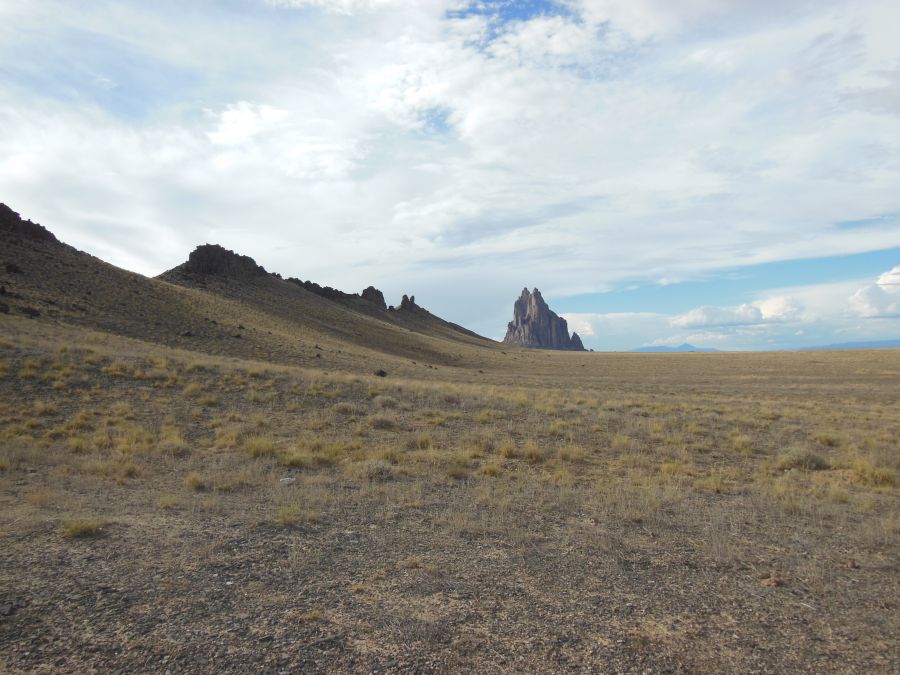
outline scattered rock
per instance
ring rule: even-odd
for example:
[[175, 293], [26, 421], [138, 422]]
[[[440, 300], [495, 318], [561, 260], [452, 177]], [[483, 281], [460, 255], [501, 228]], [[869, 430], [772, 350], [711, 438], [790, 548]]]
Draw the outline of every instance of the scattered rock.
[[181, 337], [192, 337], [193, 335], [192, 331], [188, 330], [181, 332]]
[[528, 347], [561, 350], [584, 351], [584, 346], [576, 332], [570, 339], [566, 320], [560, 317], [550, 309], [537, 288], [530, 293], [526, 287], [514, 305], [514, 320], [508, 324], [508, 330], [504, 339], [505, 343]]
[[383, 369], [379, 369], [374, 372], [375, 375], [379, 377], [385, 377], [387, 376], [387, 372]]
[[294, 477], [285, 477], [280, 479], [280, 481], [279, 481], [281, 485], [290, 485], [295, 483], [297, 479]]

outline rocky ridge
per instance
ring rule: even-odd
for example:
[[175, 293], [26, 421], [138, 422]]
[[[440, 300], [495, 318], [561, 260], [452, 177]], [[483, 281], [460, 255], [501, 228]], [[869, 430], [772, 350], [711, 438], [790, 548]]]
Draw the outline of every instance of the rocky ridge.
[[504, 343], [526, 347], [558, 350], [585, 351], [583, 344], [577, 333], [573, 333], [570, 338], [566, 320], [560, 317], [550, 309], [537, 288], [531, 292], [526, 287], [514, 304], [514, 319], [509, 324]]
[[48, 230], [42, 226], [29, 220], [23, 220], [19, 214], [5, 204], [0, 203], [0, 232], [31, 239], [43, 240], [53, 242], [58, 242], [57, 238]]
[[[242, 255], [215, 244], [204, 244], [195, 248], [186, 262], [160, 275], [161, 278], [173, 281], [185, 276], [194, 278], [209, 276], [217, 277], [227, 280], [247, 280], [269, 276], [278, 279], [282, 279], [281, 274], [270, 273], [249, 256]], [[362, 299], [383, 310], [388, 309], [383, 293], [373, 286], [369, 286], [359, 294], [347, 293], [329, 286], [323, 286], [312, 281], [287, 276], [284, 280], [319, 296], [332, 300]], [[408, 301], [404, 295], [404, 303]], [[413, 302], [413, 307], [419, 309]], [[408, 308], [401, 304], [401, 308]]]

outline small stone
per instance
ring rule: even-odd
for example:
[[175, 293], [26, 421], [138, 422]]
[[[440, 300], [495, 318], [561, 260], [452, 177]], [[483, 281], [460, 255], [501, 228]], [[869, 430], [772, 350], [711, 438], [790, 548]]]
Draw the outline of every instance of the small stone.
[[290, 485], [295, 483], [297, 478], [293, 477], [285, 477], [280, 479], [280, 483], [283, 485]]

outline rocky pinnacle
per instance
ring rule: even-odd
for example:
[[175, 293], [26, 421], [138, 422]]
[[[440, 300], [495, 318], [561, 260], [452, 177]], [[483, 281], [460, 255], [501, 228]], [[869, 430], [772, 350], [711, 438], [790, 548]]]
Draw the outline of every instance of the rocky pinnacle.
[[503, 342], [526, 347], [561, 350], [584, 351], [583, 343], [576, 332], [569, 336], [567, 322], [550, 309], [537, 288], [530, 292], [525, 287], [514, 305], [514, 320], [508, 324], [508, 330]]

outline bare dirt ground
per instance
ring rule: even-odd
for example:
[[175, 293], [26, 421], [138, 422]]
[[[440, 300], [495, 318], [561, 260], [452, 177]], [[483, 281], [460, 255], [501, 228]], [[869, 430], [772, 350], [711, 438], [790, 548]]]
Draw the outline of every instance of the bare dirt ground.
[[182, 351], [41, 320], [2, 316], [0, 323], [0, 672], [448, 672], [898, 672], [898, 473], [900, 466], [900, 353], [632, 355], [492, 351], [473, 365], [388, 373], [324, 371]]

